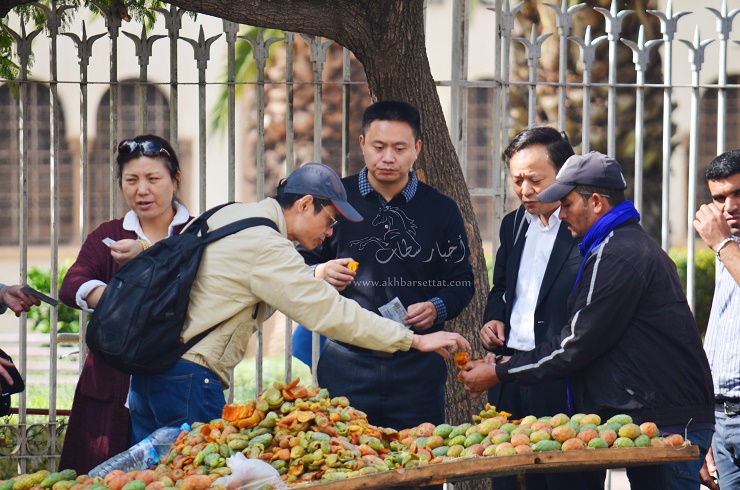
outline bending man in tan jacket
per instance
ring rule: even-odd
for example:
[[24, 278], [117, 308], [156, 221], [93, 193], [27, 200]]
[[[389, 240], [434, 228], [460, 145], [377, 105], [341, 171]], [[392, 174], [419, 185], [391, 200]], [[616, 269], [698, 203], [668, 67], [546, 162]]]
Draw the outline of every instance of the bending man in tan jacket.
[[173, 368], [154, 376], [136, 375], [132, 377], [129, 399], [134, 440], [140, 440], [161, 426], [180, 426], [184, 422], [207, 421], [220, 417], [225, 400], [223, 391], [230, 386], [233, 368], [244, 358], [249, 339], [264, 319], [278, 310], [312, 330], [337, 340], [370, 349], [391, 352], [413, 348], [427, 352], [435, 351], [446, 358], [458, 349], [470, 350], [469, 342], [457, 333], [442, 331], [427, 335], [416, 335], [404, 326], [365, 310], [356, 303], [343, 297], [325, 281], [317, 281], [295, 248], [295, 241], [307, 249], [315, 248], [331, 235], [337, 212], [350, 221], [363, 219], [347, 202], [346, 192], [338, 175], [324, 164], [310, 163], [296, 170], [278, 186], [277, 197], [254, 203], [229, 205], [216, 213], [207, 221], [211, 230], [248, 217], [265, 217], [277, 224], [278, 232], [267, 226], [252, 227], [212, 243], [205, 249], [198, 272], [190, 293], [190, 303], [182, 337], [183, 343], [215, 325], [221, 325], [189, 350]]

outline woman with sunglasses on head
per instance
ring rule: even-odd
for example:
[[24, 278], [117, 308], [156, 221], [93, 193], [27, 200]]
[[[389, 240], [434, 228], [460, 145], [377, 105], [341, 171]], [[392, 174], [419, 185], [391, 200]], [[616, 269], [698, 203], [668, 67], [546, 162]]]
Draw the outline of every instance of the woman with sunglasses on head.
[[[119, 143], [116, 161], [119, 186], [130, 210], [123, 218], [103, 223], [87, 237], [76, 260], [67, 273], [60, 290], [60, 299], [68, 306], [93, 312], [111, 277], [119, 267], [155, 243], [179, 232], [191, 219], [188, 210], [175, 198], [181, 176], [179, 162], [173, 149], [167, 141], [155, 135], [142, 135]], [[125, 450], [130, 446], [130, 416], [126, 404], [129, 388], [130, 376], [111, 367], [88, 352], [76, 390], [61, 457], [59, 469], [73, 468], [80, 474], [88, 473], [96, 465]]]

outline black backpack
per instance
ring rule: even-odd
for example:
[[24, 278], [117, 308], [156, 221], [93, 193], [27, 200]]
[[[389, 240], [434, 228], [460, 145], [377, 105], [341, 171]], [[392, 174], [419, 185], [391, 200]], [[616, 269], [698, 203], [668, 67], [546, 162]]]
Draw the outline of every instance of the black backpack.
[[160, 241], [122, 266], [110, 280], [87, 326], [86, 341], [90, 351], [118, 370], [131, 374], [156, 374], [173, 366], [183, 354], [217, 327], [216, 325], [183, 344], [180, 339], [188, 307], [190, 290], [197, 273], [205, 245], [252, 226], [268, 226], [278, 231], [277, 224], [266, 218], [249, 218], [234, 222], [209, 233], [207, 219], [226, 204], [212, 209], [195, 219], [182, 233]]

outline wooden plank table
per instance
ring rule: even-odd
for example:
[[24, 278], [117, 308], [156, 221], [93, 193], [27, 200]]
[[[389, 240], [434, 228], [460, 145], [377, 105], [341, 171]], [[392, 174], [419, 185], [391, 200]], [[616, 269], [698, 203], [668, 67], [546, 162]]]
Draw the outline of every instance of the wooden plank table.
[[323, 490], [375, 489], [393, 487], [403, 487], [458, 482], [466, 480], [536, 472], [578, 471], [660, 464], [697, 460], [699, 456], [699, 446], [677, 447], [617, 448], [594, 450], [554, 451], [524, 454], [500, 457], [477, 457], [451, 460], [446, 462], [405, 469], [401, 469], [343, 480], [298, 486], [304, 488]]

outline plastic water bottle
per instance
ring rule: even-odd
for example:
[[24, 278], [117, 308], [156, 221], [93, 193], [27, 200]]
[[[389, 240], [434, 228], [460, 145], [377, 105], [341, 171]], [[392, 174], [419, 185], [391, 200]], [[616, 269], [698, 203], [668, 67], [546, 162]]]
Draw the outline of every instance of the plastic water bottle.
[[190, 425], [186, 423], [179, 427], [163, 427], [156, 430], [147, 437], [127, 450], [107, 460], [94, 468], [89, 472], [89, 476], [94, 477], [99, 476], [103, 477], [113, 470], [121, 470], [125, 472], [147, 469], [160, 461], [162, 457], [168, 453], [182, 430], [190, 431]]

